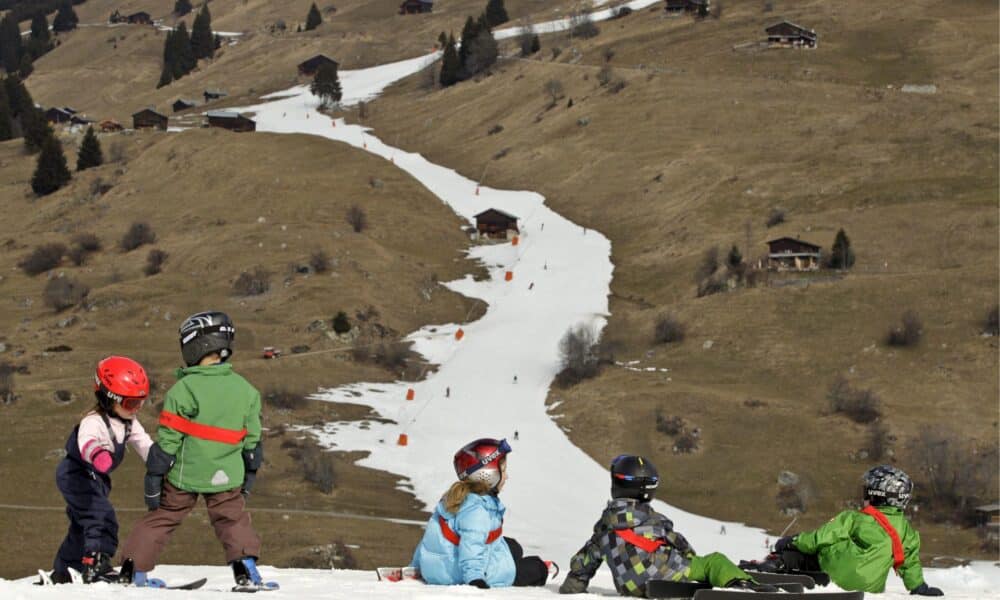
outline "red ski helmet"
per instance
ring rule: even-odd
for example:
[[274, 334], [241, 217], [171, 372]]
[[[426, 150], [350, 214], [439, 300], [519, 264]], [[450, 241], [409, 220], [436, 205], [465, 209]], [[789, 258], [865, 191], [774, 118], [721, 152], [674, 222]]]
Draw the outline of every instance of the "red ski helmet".
[[454, 457], [453, 462], [456, 473], [460, 481], [481, 481], [487, 484], [491, 489], [496, 487], [501, 481], [500, 463], [504, 456], [513, 450], [505, 439], [481, 438], [467, 444], [457, 451]]
[[95, 393], [101, 407], [107, 411], [111, 411], [115, 402], [128, 411], [139, 410], [149, 393], [149, 380], [143, 367], [137, 362], [129, 358], [121, 356], [109, 356], [98, 363], [95, 375]]

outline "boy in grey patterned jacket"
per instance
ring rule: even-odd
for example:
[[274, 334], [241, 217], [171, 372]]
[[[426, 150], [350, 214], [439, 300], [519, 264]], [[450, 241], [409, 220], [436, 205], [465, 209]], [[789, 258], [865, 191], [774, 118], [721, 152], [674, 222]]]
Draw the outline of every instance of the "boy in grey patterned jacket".
[[732, 587], [760, 591], [777, 591], [775, 587], [759, 584], [720, 553], [698, 556], [684, 537], [673, 530], [672, 522], [654, 510], [649, 503], [658, 484], [658, 475], [654, 465], [641, 456], [623, 455], [616, 458], [611, 464], [612, 498], [595, 525], [592, 536], [578, 553], [571, 558], [570, 571], [560, 588], [562, 594], [585, 593], [589, 582], [604, 561], [611, 568], [616, 589], [622, 596], [645, 597], [646, 583], [651, 580], [688, 581], [706, 581], [717, 587]]

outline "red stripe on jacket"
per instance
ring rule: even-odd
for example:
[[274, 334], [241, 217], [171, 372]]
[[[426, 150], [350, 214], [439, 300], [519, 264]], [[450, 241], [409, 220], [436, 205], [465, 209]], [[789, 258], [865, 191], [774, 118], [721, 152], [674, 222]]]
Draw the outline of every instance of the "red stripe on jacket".
[[868, 505], [861, 512], [873, 517], [882, 528], [889, 536], [892, 543], [893, 565], [894, 569], [898, 569], [903, 563], [905, 559], [904, 551], [899, 534], [891, 524], [883, 513], [873, 506]]
[[234, 445], [240, 444], [247, 434], [247, 429], [235, 430], [196, 423], [181, 416], [167, 411], [162, 411], [158, 423], [177, 431], [200, 439]]
[[616, 535], [626, 542], [643, 550], [648, 553], [653, 553], [666, 542], [661, 539], [651, 539], [640, 535], [630, 528], [618, 529], [613, 530]]
[[[461, 537], [453, 530], [449, 527], [444, 517], [439, 515], [439, 525], [442, 533], [446, 540], [455, 545], [459, 545]], [[502, 536], [502, 523], [501, 526], [494, 530], [490, 531], [486, 539], [486, 544], [491, 544]]]

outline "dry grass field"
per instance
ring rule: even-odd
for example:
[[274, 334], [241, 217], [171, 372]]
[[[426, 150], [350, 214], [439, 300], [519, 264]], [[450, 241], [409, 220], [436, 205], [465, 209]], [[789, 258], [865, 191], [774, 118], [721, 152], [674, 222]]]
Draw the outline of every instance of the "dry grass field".
[[[981, 323], [998, 298], [998, 14], [995, 2], [971, 1], [946, 6], [923, 0], [872, 8], [869, 3], [776, 0], [770, 13], [757, 1], [727, 2], [720, 19], [664, 18], [658, 6], [600, 26], [598, 37], [543, 36], [541, 53], [524, 61], [510, 54], [489, 75], [446, 89], [427, 89], [425, 73], [406, 79], [368, 107], [366, 122], [383, 139], [501, 187], [537, 190], [560, 213], [611, 238], [615, 268], [606, 339], [614, 342], [617, 359], [668, 372], [640, 372], [609, 366], [596, 378], [549, 394], [571, 439], [601, 463], [622, 452], [644, 452], [661, 467], [661, 498], [688, 510], [780, 530], [788, 520], [774, 506], [779, 471], [800, 473], [812, 492], [798, 527], [816, 526], [857, 497], [869, 428], [829, 412], [825, 391], [838, 375], [878, 394], [893, 461], [908, 468], [908, 442], [927, 424], [995, 454], [998, 442], [998, 339], [980, 337]], [[0, 479], [19, 482], [0, 491], [0, 503], [58, 506], [53, 454], [87, 403], [89, 370], [103, 353], [130, 353], [150, 364], [162, 390], [179, 360], [175, 336], [179, 318], [210, 305], [231, 312], [238, 326], [236, 367], [262, 389], [314, 390], [318, 386], [395, 377], [383, 367], [355, 362], [311, 322], [375, 306], [384, 325], [402, 334], [427, 323], [461, 320], [471, 305], [432, 283], [471, 272], [458, 219], [421, 187], [386, 163], [333, 144], [304, 137], [194, 130], [178, 134], [103, 135], [105, 155], [113, 146], [125, 159], [75, 177], [72, 186], [44, 199], [32, 198], [28, 184], [34, 164], [17, 141], [0, 144], [0, 190], [7, 216], [0, 224], [0, 332], [4, 359], [31, 371], [14, 377], [20, 401], [0, 409], [7, 436]], [[165, 111], [176, 97], [197, 97], [209, 86], [231, 92], [218, 106], [242, 104], [295, 83], [295, 64], [320, 51], [353, 69], [425, 53], [442, 29], [455, 31], [484, 1], [440, 2], [432, 16], [392, 17], [398, 2], [345, 0], [316, 32], [271, 34], [269, 26], [280, 18], [292, 29], [305, 18], [310, 1], [213, 0], [214, 27], [247, 34], [188, 77], [156, 91], [164, 33], [141, 27], [81, 27], [39, 61], [27, 84], [37, 102], [122, 120], [148, 104]], [[420, 519], [412, 497], [395, 489], [393, 477], [352, 466], [350, 456], [335, 456], [336, 489], [325, 495], [303, 481], [291, 424], [368, 417], [361, 407], [311, 405], [291, 412], [268, 406], [269, 457], [252, 505], [259, 508], [328, 510]], [[766, 240], [797, 235], [828, 250], [838, 229], [846, 229], [858, 258], [853, 271], [697, 297], [694, 275], [705, 249], [737, 245], [751, 259], [766, 253]], [[325, 516], [260, 511], [254, 519], [266, 537], [267, 564], [291, 564], [333, 540], [352, 545], [358, 566], [406, 561], [419, 532], [418, 528]], [[38, 243], [65, 242], [81, 231], [95, 233], [105, 245], [80, 268], [65, 263], [56, 271], [90, 285], [89, 309], [53, 313], [40, 299], [48, 275], [28, 277], [15, 266]], [[0, 511], [0, 526], [28, 539], [0, 576], [22, 575], [46, 564], [62, 533], [60, 512]], [[926, 555], [984, 556], [972, 530], [932, 524], [918, 517]], [[767, 50], [746, 46], [782, 17], [818, 30], [817, 50]], [[185, 525], [171, 549], [164, 560], [217, 562], [220, 558], [202, 514]], [[143, 276], [147, 246], [125, 254], [115, 247], [130, 223], [148, 220], [169, 257], [160, 275]], [[680, 455], [655, 427], [656, 415], [679, 416], [699, 431], [699, 451]], [[163, 2], [91, 0], [76, 7], [83, 23], [101, 23], [115, 7], [163, 16]], [[908, 308], [921, 316], [924, 337], [915, 348], [887, 348], [883, 336]], [[241, 272], [261, 266], [272, 272], [270, 291], [261, 297], [233, 297], [230, 285]], [[569, 12], [574, 2], [507, 1], [510, 16], [538, 21]], [[116, 482], [115, 502], [138, 508], [141, 467], [132, 459]], [[653, 326], [668, 311], [688, 327], [680, 344], [655, 345]], [[303, 345], [326, 352], [265, 361], [256, 358], [261, 347]], [[319, 249], [337, 262], [326, 275], [295, 273]], [[372, 228], [352, 233], [343, 215], [354, 202], [366, 208]], [[936, 94], [902, 93], [903, 84], [935, 84]], [[772, 208], [784, 209], [787, 221], [769, 229], [764, 223]], [[78, 398], [65, 406], [52, 399], [61, 388]], [[103, 196], [91, 192], [97, 177], [113, 187]], [[124, 512], [123, 531], [139, 513]], [[78, 141], [64, 137], [69, 157]]]

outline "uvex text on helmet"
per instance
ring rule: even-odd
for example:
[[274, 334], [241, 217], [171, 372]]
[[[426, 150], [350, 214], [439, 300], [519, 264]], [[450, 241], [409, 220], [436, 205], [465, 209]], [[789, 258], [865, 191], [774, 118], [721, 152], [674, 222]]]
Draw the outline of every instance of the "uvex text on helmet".
[[235, 327], [227, 314], [217, 311], [208, 311], [190, 315], [182, 324], [179, 331], [180, 342], [183, 359], [188, 366], [197, 365], [205, 356], [217, 352], [224, 363], [232, 354], [232, 345], [235, 335]]
[[880, 465], [869, 470], [863, 475], [864, 489], [864, 498], [873, 506], [888, 505], [904, 509], [910, 500], [913, 486], [912, 481], [907, 474], [900, 469], [889, 465]]
[[495, 488], [500, 482], [502, 478], [500, 467], [501, 461], [512, 449], [505, 439], [481, 438], [467, 444], [457, 451], [453, 460], [453, 466], [460, 481], [481, 481], [487, 484], [490, 489]]
[[620, 455], [613, 460], [610, 467], [612, 487], [611, 492], [613, 498], [631, 498], [647, 502], [651, 500], [658, 485], [659, 476], [656, 468], [651, 461], [643, 457], [634, 455]]

